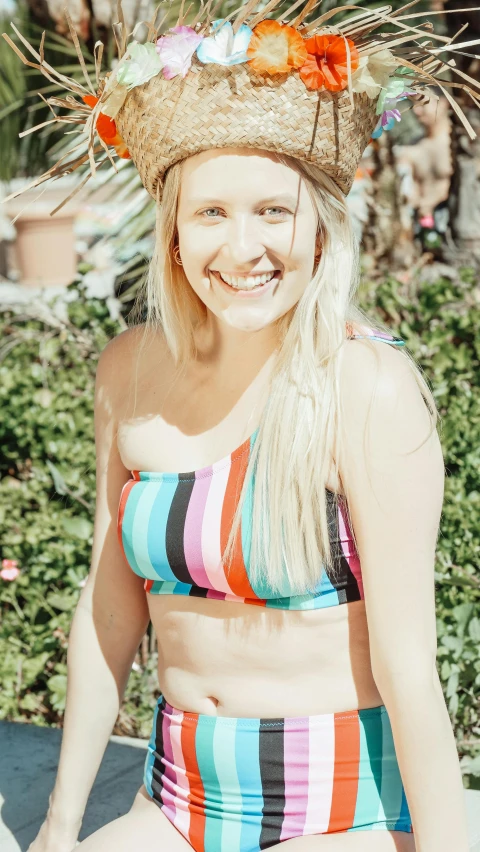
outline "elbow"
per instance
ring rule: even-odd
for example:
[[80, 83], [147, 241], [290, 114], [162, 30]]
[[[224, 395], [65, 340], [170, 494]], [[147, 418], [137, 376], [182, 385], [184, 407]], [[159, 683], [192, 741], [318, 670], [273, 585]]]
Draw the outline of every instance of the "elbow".
[[408, 657], [386, 661], [372, 667], [372, 674], [383, 700], [387, 700], [391, 696], [396, 699], [403, 698], [410, 700], [415, 696], [438, 695], [438, 690], [443, 695], [436, 665], [436, 657], [427, 656], [423, 658], [419, 655], [412, 658]]

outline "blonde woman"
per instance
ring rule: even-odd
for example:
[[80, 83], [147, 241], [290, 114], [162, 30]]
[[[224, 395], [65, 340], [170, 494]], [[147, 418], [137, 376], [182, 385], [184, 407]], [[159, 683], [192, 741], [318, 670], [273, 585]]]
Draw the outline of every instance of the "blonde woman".
[[443, 499], [444, 471], [434, 398], [420, 370], [397, 336], [364, 315], [356, 304], [357, 253], [345, 200], [359, 159], [380, 114], [377, 136], [401, 115], [390, 102], [406, 78], [394, 68], [403, 62], [416, 69], [413, 96], [424, 72], [408, 54], [403, 20], [400, 58], [394, 57], [395, 31], [369, 41], [369, 33], [383, 21], [381, 12], [364, 12], [333, 30], [323, 17], [304, 28], [311, 3], [287, 23], [264, 19], [275, 3], [255, 15], [249, 2], [228, 22], [210, 22], [208, 9], [153, 41], [126, 46], [121, 23], [114, 32], [124, 56], [75, 118], [123, 156], [132, 156], [148, 191], [157, 202], [156, 246], [131, 327], [107, 345], [98, 364], [95, 394], [97, 493], [91, 569], [73, 619], [68, 652], [68, 689], [61, 757], [49, 812], [30, 852], [69, 852], [77, 840], [86, 803], [119, 709], [136, 650], [151, 619], [158, 642], [158, 691], [142, 784], [129, 811], [80, 843], [81, 852], [257, 852], [282, 848], [284, 852], [468, 852], [462, 781], [453, 733], [436, 668], [434, 561]]
[[[69, 681], [62, 753], [50, 813], [31, 852], [66, 852], [75, 841], [88, 796], [118, 710], [136, 650], [150, 618], [158, 640], [159, 695], [142, 785], [129, 812], [80, 843], [85, 852], [132, 852], [137, 849], [173, 852], [274, 849], [390, 852], [467, 850], [462, 784], [454, 739], [435, 664], [434, 554], [442, 503], [444, 470], [431, 394], [419, 370], [395, 338], [367, 323], [353, 303], [357, 258], [345, 201], [333, 182], [318, 169], [262, 151], [214, 148], [172, 166], [166, 178], [150, 277], [138, 303], [147, 305], [149, 317], [110, 342], [100, 357], [96, 383], [97, 501], [92, 568], [73, 621], [69, 649]], [[230, 571], [221, 567], [219, 551], [233, 531], [235, 507], [244, 498]], [[247, 470], [258, 453], [254, 496]], [[347, 336], [347, 321], [365, 332]], [[330, 547], [331, 567], [320, 579], [320, 565], [327, 563]]]

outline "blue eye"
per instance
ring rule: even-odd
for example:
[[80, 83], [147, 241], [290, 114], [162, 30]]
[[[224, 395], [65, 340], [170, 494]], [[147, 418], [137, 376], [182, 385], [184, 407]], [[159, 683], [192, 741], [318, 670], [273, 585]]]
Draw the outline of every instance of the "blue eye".
[[[211, 207], [213, 208], [207, 208], [206, 210], [202, 211], [202, 215], [205, 215], [207, 219], [208, 218], [213, 218], [218, 215], [219, 215], [220, 212], [220, 208], [216, 207]], [[215, 214], [212, 216], [207, 215], [210, 213], [212, 212]]]
[[289, 211], [284, 208], [280, 207], [272, 206], [273, 207], [265, 208], [264, 212], [268, 215], [274, 217], [284, 216], [289, 215], [290, 211]]

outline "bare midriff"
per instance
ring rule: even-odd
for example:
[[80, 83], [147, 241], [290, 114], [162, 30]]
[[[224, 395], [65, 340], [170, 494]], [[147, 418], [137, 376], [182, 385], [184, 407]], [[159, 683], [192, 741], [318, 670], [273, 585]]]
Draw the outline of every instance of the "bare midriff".
[[[230, 601], [179, 595], [146, 594], [152, 623], [157, 638], [159, 687], [168, 702], [178, 709], [212, 715], [274, 718], [340, 712], [378, 706], [383, 703], [371, 672], [367, 619], [363, 600], [310, 611], [281, 610]], [[173, 382], [173, 371], [165, 362], [165, 352], [152, 343], [137, 373], [137, 394], [134, 412], [129, 402], [134, 396], [131, 383], [118, 419], [118, 448], [126, 470], [181, 471], [203, 468], [241, 444], [257, 425], [259, 417], [252, 418], [252, 411], [262, 410], [268, 365], [241, 378], [230, 373], [223, 380], [212, 381], [209, 371], [188, 372]], [[326, 485], [331, 491], [342, 491], [332, 471]], [[238, 387], [231, 387], [236, 378]]]
[[381, 705], [382, 701], [371, 672], [368, 633], [364, 600], [314, 611], [275, 610], [241, 603], [171, 595], [149, 595], [149, 608], [158, 643], [158, 675], [160, 688], [169, 703], [181, 710], [220, 716], [271, 717], [297, 716], [346, 711]]

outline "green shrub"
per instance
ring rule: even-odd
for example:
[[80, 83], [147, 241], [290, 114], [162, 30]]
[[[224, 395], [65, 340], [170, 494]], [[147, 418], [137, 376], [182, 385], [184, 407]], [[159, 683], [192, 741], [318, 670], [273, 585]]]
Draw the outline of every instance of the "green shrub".
[[[0, 443], [3, 449], [0, 461], [0, 558], [16, 560], [22, 572], [14, 582], [0, 582], [1, 625], [0, 630], [0, 718], [61, 726], [65, 700], [67, 639], [73, 610], [89, 565], [92, 541], [95, 487], [93, 415], [93, 388], [97, 360], [108, 339], [120, 332], [122, 325], [111, 320], [103, 302], [85, 300], [80, 290], [78, 298], [68, 305], [69, 323], [53, 322], [20, 316], [4, 309], [0, 314]], [[443, 514], [435, 568], [438, 643], [438, 667], [454, 729], [466, 786], [480, 787], [480, 759], [477, 746], [480, 723], [477, 698], [480, 681], [480, 571], [480, 496], [479, 492], [480, 446], [480, 306], [467, 271], [453, 281], [447, 278], [420, 284], [414, 293], [394, 279], [361, 287], [362, 307], [378, 315], [404, 339], [431, 383], [442, 416], [440, 430], [447, 472]], [[132, 672], [115, 732], [149, 736], [156, 685], [156, 653], [148, 653], [148, 636]]]

